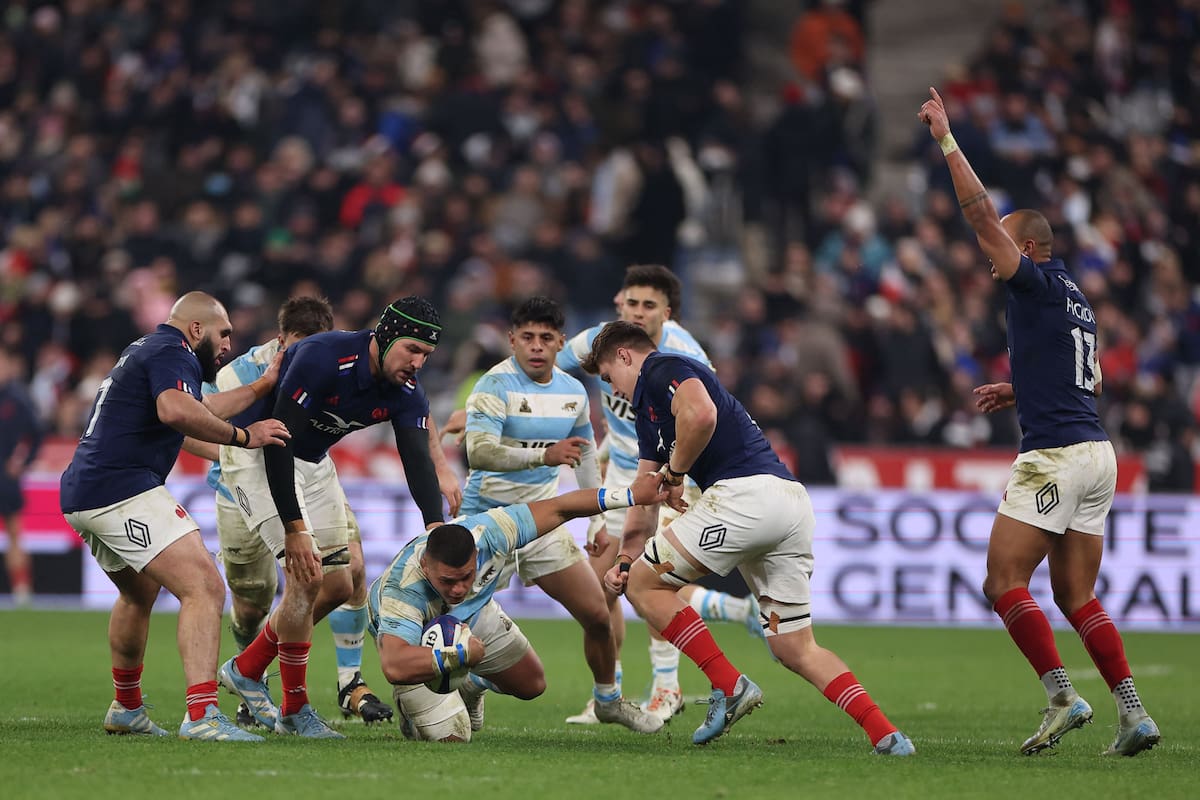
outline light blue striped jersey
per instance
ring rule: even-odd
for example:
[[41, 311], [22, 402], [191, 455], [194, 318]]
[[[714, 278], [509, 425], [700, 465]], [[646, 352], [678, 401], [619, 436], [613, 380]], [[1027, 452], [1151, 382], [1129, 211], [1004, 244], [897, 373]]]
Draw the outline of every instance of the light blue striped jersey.
[[[582, 382], [555, 367], [547, 384], [536, 383], [522, 370], [514, 357], [510, 357], [487, 372], [477, 381], [467, 401], [466, 431], [496, 435], [503, 446], [521, 448], [546, 448], [565, 438], [576, 436], [594, 439], [587, 394]], [[463, 494], [462, 514], [475, 514], [494, 507], [551, 498], [557, 494], [559, 466], [540, 466], [507, 472], [470, 469]]]
[[[201, 392], [206, 395], [229, 390], [251, 383], [265, 373], [279, 350], [280, 344], [278, 337], [267, 342], [251, 348], [221, 368], [217, 375], [215, 383], [203, 383]], [[213, 462], [207, 474], [207, 484], [228, 500], [235, 501], [232, 493], [221, 481], [221, 468], [219, 462]], [[263, 397], [237, 416], [242, 419], [250, 412], [255, 412], [251, 419], [259, 419], [262, 415], [257, 407], [266, 405], [268, 399]], [[261, 450], [241, 451], [248, 457], [261, 458]]]
[[436, 616], [450, 614], [472, 626], [478, 614], [492, 599], [504, 566], [512, 552], [537, 538], [537, 527], [527, 504], [517, 504], [454, 520], [472, 532], [477, 548], [477, 571], [475, 581], [463, 602], [452, 606], [446, 603], [425, 576], [420, 562], [428, 541], [427, 533], [415, 538], [400, 551], [383, 575], [372, 583], [368, 592], [369, 628], [373, 637], [383, 634], [394, 635], [413, 645], [420, 645], [423, 627]]
[[[611, 385], [597, 379], [601, 393], [608, 430], [608, 447], [611, 462], [625, 469], [634, 469], [637, 465], [639, 449], [635, 424], [637, 415], [628, 401], [613, 394]], [[663, 353], [685, 356], [701, 362], [713, 369], [711, 362], [701, 346], [688, 331], [674, 321], [668, 320], [664, 325], [657, 347]], [[574, 373], [581, 372], [580, 363], [590, 352], [593, 341], [606, 322], [585, 330], [570, 339], [557, 358], [557, 366]]]

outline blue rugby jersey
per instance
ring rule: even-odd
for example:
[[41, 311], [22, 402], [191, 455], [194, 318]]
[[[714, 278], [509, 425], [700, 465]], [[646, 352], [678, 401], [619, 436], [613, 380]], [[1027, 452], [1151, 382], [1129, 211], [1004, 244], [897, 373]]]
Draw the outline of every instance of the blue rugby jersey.
[[739, 401], [723, 388], [712, 371], [693, 359], [654, 352], [646, 358], [636, 385], [632, 403], [637, 412], [637, 427], [640, 458], [666, 464], [675, 443], [675, 419], [671, 412], [671, 404], [677, 387], [692, 377], [702, 382], [717, 410], [716, 427], [710, 441], [687, 472], [703, 491], [719, 480], [768, 473], [789, 480], [796, 480], [779, 459], [757, 425]]
[[314, 463], [321, 461], [332, 447], [347, 433], [389, 420], [395, 429], [414, 428], [426, 429], [430, 404], [416, 377], [403, 385], [395, 385], [382, 378], [377, 379], [371, 375], [369, 347], [373, 332], [368, 330], [354, 332], [336, 331], [314, 334], [290, 346], [285, 353], [275, 396], [288, 396], [308, 412], [308, 426], [302, 430], [292, 430], [292, 447], [295, 457]]
[[178, 456], [184, 436], [158, 419], [155, 399], [165, 390], [182, 390], [200, 401], [202, 377], [201, 363], [181, 331], [163, 323], [153, 332], [134, 341], [123, 351], [116, 365], [100, 385], [84, 431], [72, 459], [60, 480], [60, 505], [64, 513], [105, 507], [163, 485]]
[[[628, 401], [614, 394], [610, 385], [597, 380], [601, 394], [604, 415], [608, 430], [607, 437], [610, 462], [629, 471], [636, 468], [638, 457], [638, 439], [636, 427], [637, 414]], [[657, 347], [660, 352], [690, 357], [712, 368], [711, 362], [703, 349], [688, 331], [673, 321], [668, 320], [664, 325]], [[585, 330], [570, 339], [557, 357], [557, 366], [571, 372], [579, 372], [582, 359], [588, 355], [595, 337], [604, 326], [604, 322]]]
[[[565, 438], [576, 436], [594, 439], [586, 390], [578, 380], [555, 367], [548, 384], [540, 384], [532, 380], [521, 368], [514, 357], [510, 357], [481, 376], [468, 399], [466, 430], [493, 434], [507, 447], [546, 448]], [[550, 498], [557, 493], [559, 466], [543, 466], [504, 472], [471, 468], [464, 488], [461, 514], [474, 514], [493, 507]]]
[[1007, 339], [1018, 418], [1022, 432], [1021, 451], [1065, 446], [1087, 441], [1101, 441], [1109, 439], [1098, 416], [1094, 391], [1097, 355], [1097, 326], [1092, 308], [1059, 259], [1036, 264], [1023, 255], [1017, 271], [1007, 282]]
[[413, 645], [419, 645], [424, 626], [436, 616], [449, 613], [471, 626], [499, 587], [497, 583], [510, 554], [537, 538], [537, 527], [527, 504], [517, 504], [458, 519], [454, 521], [471, 531], [477, 545], [477, 571], [475, 581], [463, 602], [453, 606], [447, 605], [426, 577], [419, 563], [428, 541], [428, 534], [416, 537], [401, 550], [381, 577], [372, 582], [368, 592], [369, 626], [373, 638], [383, 633], [394, 635]]

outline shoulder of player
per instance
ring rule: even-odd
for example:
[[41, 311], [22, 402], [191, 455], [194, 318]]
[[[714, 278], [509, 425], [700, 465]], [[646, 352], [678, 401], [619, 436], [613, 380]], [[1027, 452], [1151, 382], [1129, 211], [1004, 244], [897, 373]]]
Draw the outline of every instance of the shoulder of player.
[[581, 381], [567, 372], [556, 366], [553, 371], [553, 380], [551, 386], [556, 392], [568, 391], [586, 396], [587, 392], [586, 388]]

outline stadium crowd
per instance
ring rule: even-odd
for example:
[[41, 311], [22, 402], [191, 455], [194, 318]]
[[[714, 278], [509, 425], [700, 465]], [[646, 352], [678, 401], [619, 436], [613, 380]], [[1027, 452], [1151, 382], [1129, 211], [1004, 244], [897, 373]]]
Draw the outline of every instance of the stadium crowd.
[[[127, 343], [165, 319], [174, 298], [191, 289], [212, 292], [231, 309], [235, 354], [270, 336], [281, 299], [318, 292], [333, 300], [339, 328], [360, 329], [395, 295], [427, 294], [441, 311], [447, 336], [422, 375], [442, 419], [464, 379], [506, 352], [506, 315], [515, 302], [540, 292], [563, 300], [573, 330], [612, 316], [612, 300], [628, 263], [668, 263], [686, 282], [681, 321], [705, 344], [724, 385], [740, 397], [805, 482], [832, 482], [829, 448], [837, 442], [1014, 447], [1019, 435], [1012, 414], [984, 417], [974, 409], [971, 387], [1007, 377], [1002, 299], [959, 212], [941, 154], [915, 116], [910, 191], [869, 202], [877, 116], [865, 71], [862, 5], [825, 0], [800, 5], [792, 39], [795, 73], [770, 118], [754, 113], [747, 92], [748, 8], [735, 0], [420, 0], [343, 3], [176, 0], [12, 0], [0, 16], [0, 341], [23, 354], [33, 397], [53, 433], [77, 437], [99, 382]], [[958, 142], [1004, 210], [1029, 205], [1044, 211], [1059, 236], [1055, 244], [1097, 311], [1104, 377], [1103, 418], [1119, 449], [1144, 454], [1152, 489], [1191, 489], [1200, 348], [1200, 1], [1063, 0], [1036, 20], [1009, 2], [970, 60], [938, 79]], [[914, 97], [936, 76], [914, 76]]]

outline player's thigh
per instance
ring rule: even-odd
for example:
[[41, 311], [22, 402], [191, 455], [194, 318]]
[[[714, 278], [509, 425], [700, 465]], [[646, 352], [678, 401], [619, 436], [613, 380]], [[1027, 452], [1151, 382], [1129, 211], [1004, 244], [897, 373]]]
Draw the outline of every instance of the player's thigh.
[[1010, 589], [1027, 585], [1033, 573], [1049, 552], [1054, 540], [1057, 535], [1029, 523], [998, 512], [994, 520], [989, 539], [986, 559], [987, 575], [985, 582], [985, 591], [993, 600]]
[[400, 712], [411, 726], [411, 738], [427, 741], [470, 741], [471, 733], [469, 716], [461, 697], [457, 691], [446, 694], [435, 693], [422, 684], [398, 685], [393, 687], [393, 699]]
[[1068, 530], [1100, 537], [1104, 535], [1106, 523], [1115, 496], [1117, 477], [1117, 464], [1115, 452], [1110, 441], [1083, 442], [1073, 447], [1077, 452], [1075, 457], [1083, 478], [1080, 482], [1081, 494], [1074, 513], [1067, 526]]
[[[718, 482], [705, 491], [700, 500], [672, 523], [669, 529], [684, 551], [708, 571], [724, 576], [743, 563], [759, 560], [795, 539], [798, 530], [807, 530], [811, 540], [811, 503], [802, 484], [769, 475], [756, 475]], [[658, 534], [653, 540], [663, 540], [663, 534]]]
[[218, 494], [216, 505], [216, 517], [221, 559], [227, 585], [234, 596], [260, 609], [268, 610], [272, 604], [278, 584], [276, 559], [262, 538], [255, 532], [247, 528], [244, 515], [235, 503]]
[[310, 525], [326, 572], [349, 567], [350, 559], [348, 546], [349, 536], [349, 524], [346, 513], [347, 502], [331, 459], [327, 458], [316, 464], [297, 460], [297, 481], [303, 495], [307, 521]]
[[562, 569], [541, 576], [534, 581], [544, 592], [568, 610], [575, 619], [584, 625], [602, 625], [607, 627], [609, 623], [609, 614], [604, 592], [599, 580], [590, 566], [584, 560], [579, 560]]
[[472, 633], [485, 644], [485, 656], [472, 670], [478, 674], [490, 677], [503, 673], [524, 659], [532, 650], [528, 640], [519, 627], [503, 610], [493, 599], [480, 612], [471, 626]]
[[67, 513], [64, 517], [89, 548], [100, 566], [107, 572], [117, 572], [127, 566], [139, 572], [170, 546], [193, 531], [198, 531], [198, 526], [188, 513], [171, 495], [165, 487], [159, 486], [105, 507]]
[[535, 539], [515, 552], [517, 573], [526, 584], [535, 582], [542, 578], [561, 572], [577, 564], [584, 564], [587, 557], [565, 526], [561, 526]]
[[1084, 442], [1063, 447], [1038, 449], [1023, 452], [1014, 460], [998, 513], [1054, 534], [1061, 534], [1069, 528], [1091, 533], [1102, 533], [1104, 520], [1111, 505], [1116, 476], [1116, 460], [1109, 442]]
[[224, 599], [224, 587], [214, 562], [196, 528], [166, 547], [146, 565], [143, 571], [181, 600], [188, 596]]

